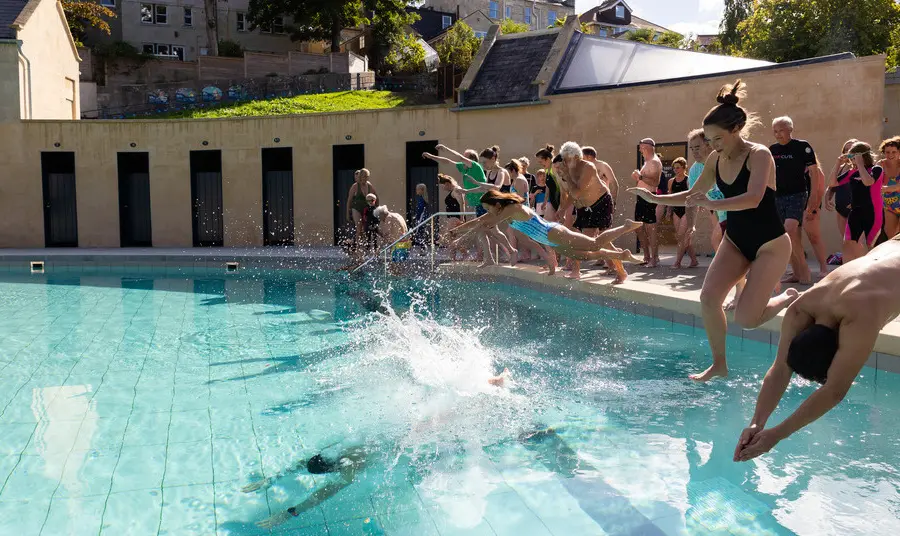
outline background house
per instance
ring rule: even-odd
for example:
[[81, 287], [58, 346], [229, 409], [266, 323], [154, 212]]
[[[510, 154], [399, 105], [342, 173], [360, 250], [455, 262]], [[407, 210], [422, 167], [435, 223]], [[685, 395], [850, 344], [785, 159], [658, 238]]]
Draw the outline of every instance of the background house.
[[482, 12], [495, 22], [505, 19], [509, 19], [527, 24], [534, 30], [544, 29], [553, 25], [559, 18], [564, 20], [567, 16], [575, 14], [575, 0], [425, 0], [423, 7], [448, 12], [456, 12], [459, 19], [463, 19], [478, 11]]
[[606, 37], [616, 37], [637, 29], [651, 29], [657, 37], [670, 30], [634, 15], [630, 6], [623, 0], [604, 0], [600, 5], [585, 12], [579, 16], [580, 22], [586, 26], [590, 34]]
[[0, 0], [0, 122], [22, 119], [78, 119], [80, 115], [79, 92], [79, 67], [80, 59], [66, 21], [62, 6], [58, 0]]

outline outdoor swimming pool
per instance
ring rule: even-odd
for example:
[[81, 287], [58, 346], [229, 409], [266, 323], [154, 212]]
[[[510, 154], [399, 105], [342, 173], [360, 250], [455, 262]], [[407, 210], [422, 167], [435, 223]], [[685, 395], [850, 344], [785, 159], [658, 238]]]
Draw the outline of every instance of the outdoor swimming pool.
[[[693, 385], [685, 376], [710, 360], [703, 332], [685, 326], [502, 284], [396, 281], [381, 294], [392, 315], [371, 313], [383, 303], [370, 284], [323, 272], [304, 272], [291, 277], [251, 278], [82, 275], [0, 275], [0, 535], [245, 535], [265, 533], [255, 523], [303, 501], [316, 488], [335, 482], [335, 474], [291, 473], [259, 491], [244, 494], [240, 488], [316, 455], [361, 446], [367, 462], [351, 484], [317, 507], [288, 520], [273, 533], [312, 535], [570, 535], [755, 534], [864, 535], [900, 533], [900, 378], [867, 368], [841, 406], [761, 459], [741, 465], [731, 461], [736, 439], [752, 412], [761, 378], [774, 356], [769, 345], [729, 338], [732, 378], [708, 385]], [[813, 387], [797, 381], [773, 421], [781, 420]], [[515, 378], [509, 389], [491, 388], [486, 380], [507, 366]]]

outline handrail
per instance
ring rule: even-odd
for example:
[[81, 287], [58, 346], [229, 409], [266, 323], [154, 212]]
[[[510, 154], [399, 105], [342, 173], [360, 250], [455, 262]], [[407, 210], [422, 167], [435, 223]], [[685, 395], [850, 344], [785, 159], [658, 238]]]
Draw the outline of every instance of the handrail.
[[391, 244], [384, 247], [350, 272], [353, 273], [367, 265], [411, 235], [423, 226], [432, 222], [431, 247], [432, 245], [432, 263], [434, 260], [434, 242], [433, 223], [434, 219], [440, 216], [464, 216], [477, 215], [473, 212], [437, 212], [424, 221], [415, 226]]

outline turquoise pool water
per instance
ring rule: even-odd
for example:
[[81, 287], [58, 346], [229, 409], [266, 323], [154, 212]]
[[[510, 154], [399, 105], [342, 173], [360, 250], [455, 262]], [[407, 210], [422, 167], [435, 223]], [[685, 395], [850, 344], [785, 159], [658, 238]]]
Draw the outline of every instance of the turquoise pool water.
[[[900, 533], [900, 382], [895, 375], [866, 368], [847, 399], [836, 410], [757, 461], [738, 465], [730, 461], [738, 435], [752, 412], [761, 377], [774, 357], [768, 345], [730, 338], [731, 379], [707, 386], [693, 385], [685, 376], [709, 361], [703, 333], [681, 325], [501, 284], [396, 282], [375, 294], [370, 283], [311, 271], [291, 278], [243, 279], [87, 276], [0, 276], [0, 535], [268, 535], [254, 524], [305, 500], [317, 489], [340, 482], [340, 475], [289, 472], [256, 492], [242, 492], [244, 485], [278, 474], [317, 453], [364, 452], [365, 463], [348, 485], [329, 499], [280, 525], [273, 533], [308, 535], [618, 535], [733, 534], [871, 535]], [[779, 420], [813, 389], [795, 381], [774, 420]], [[514, 376], [508, 388], [489, 387], [486, 380], [507, 366]], [[555, 432], [527, 435], [551, 427]]]

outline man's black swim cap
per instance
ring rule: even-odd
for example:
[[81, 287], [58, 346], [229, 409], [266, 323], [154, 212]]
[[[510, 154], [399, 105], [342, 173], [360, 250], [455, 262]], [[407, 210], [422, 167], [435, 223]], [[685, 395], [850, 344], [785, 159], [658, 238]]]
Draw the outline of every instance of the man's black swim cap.
[[832, 363], [838, 349], [838, 333], [835, 329], [818, 324], [814, 324], [796, 335], [790, 345], [787, 357], [788, 366], [795, 372], [805, 379], [824, 384], [827, 378], [827, 373]]
[[323, 457], [319, 454], [311, 457], [307, 463], [307, 471], [311, 474], [322, 474], [336, 472], [340, 465], [336, 462], [328, 460]]

